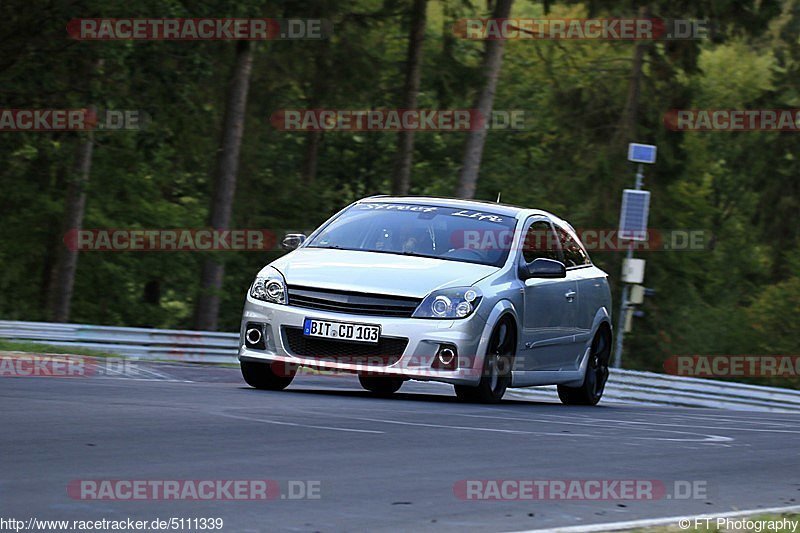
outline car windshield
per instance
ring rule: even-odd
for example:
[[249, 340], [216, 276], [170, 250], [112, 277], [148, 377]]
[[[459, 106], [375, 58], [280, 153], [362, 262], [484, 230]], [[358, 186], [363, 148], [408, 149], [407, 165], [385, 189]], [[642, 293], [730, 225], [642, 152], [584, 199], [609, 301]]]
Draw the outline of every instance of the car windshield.
[[496, 214], [489, 210], [481, 210], [425, 205], [365, 202], [353, 205], [327, 225], [306, 246], [312, 248], [328, 248], [409, 255], [488, 265], [499, 267], [503, 265], [508, 255], [517, 220], [512, 216]]

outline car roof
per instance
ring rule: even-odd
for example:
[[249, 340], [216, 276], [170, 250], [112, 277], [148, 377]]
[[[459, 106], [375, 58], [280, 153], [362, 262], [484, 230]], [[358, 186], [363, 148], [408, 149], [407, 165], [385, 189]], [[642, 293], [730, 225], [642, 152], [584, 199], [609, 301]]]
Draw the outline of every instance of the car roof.
[[393, 203], [427, 205], [489, 211], [495, 213], [522, 219], [532, 215], [542, 214], [549, 217], [555, 221], [566, 223], [562, 219], [548, 212], [541, 210], [521, 207], [509, 204], [478, 200], [470, 200], [442, 197], [420, 196], [398, 196], [380, 195], [364, 198], [358, 202], [379, 203]]

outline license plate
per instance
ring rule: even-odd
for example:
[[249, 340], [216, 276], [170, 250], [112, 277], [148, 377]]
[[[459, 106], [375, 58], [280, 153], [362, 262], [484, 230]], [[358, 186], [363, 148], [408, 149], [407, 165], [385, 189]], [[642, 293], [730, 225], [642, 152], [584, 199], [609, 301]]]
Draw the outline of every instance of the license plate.
[[307, 318], [304, 320], [303, 335], [311, 337], [318, 337], [345, 341], [376, 344], [379, 342], [381, 327], [377, 325], [362, 324], [322, 320]]

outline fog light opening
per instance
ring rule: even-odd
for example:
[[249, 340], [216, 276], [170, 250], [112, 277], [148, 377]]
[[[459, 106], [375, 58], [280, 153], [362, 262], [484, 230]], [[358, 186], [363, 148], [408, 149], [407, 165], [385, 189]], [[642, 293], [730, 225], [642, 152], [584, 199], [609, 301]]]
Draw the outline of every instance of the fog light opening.
[[256, 328], [249, 328], [246, 333], [246, 338], [249, 344], [256, 345], [261, 341], [262, 335], [261, 331]]
[[436, 355], [434, 362], [434, 368], [449, 370], [455, 370], [457, 366], [457, 351], [455, 346], [451, 345], [441, 345]]
[[455, 352], [450, 348], [444, 348], [439, 351], [438, 357], [441, 364], [445, 366], [450, 366], [455, 359]]
[[247, 348], [253, 349], [266, 350], [267, 333], [265, 330], [265, 323], [247, 322], [245, 330], [244, 341]]

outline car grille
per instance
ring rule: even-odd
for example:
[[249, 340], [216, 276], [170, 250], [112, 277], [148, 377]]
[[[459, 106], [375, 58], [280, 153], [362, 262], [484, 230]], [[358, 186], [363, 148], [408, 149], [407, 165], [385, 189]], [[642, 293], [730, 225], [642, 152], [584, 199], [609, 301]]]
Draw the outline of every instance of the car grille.
[[336, 362], [369, 365], [379, 365], [386, 366], [396, 363], [402, 355], [408, 343], [408, 338], [380, 337], [378, 344], [355, 343], [304, 336], [302, 328], [294, 327], [283, 327], [284, 336], [292, 353], [302, 357], [328, 360]]
[[288, 286], [288, 304], [291, 306], [326, 311], [352, 314], [391, 317], [410, 317], [421, 302], [421, 299], [407, 297], [383, 295], [371, 295], [353, 292], [294, 286]]

